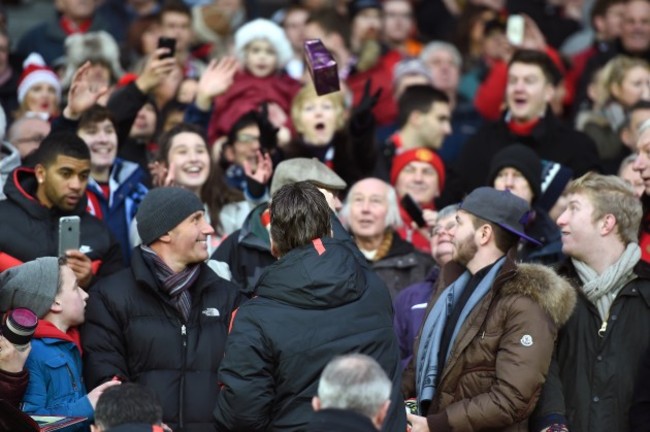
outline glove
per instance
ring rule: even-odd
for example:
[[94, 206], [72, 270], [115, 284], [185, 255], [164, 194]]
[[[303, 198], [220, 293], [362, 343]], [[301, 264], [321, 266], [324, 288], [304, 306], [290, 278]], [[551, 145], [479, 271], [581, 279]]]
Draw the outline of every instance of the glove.
[[268, 105], [266, 102], [262, 104], [261, 109], [258, 113], [258, 123], [260, 131], [260, 144], [262, 148], [268, 150], [275, 149], [277, 146], [277, 133], [280, 128], [277, 128], [270, 122], [268, 112]]
[[352, 109], [352, 122], [354, 128], [363, 127], [375, 119], [372, 114], [373, 107], [375, 107], [382, 93], [382, 88], [380, 88], [371, 96], [370, 91], [372, 80], [368, 80], [365, 85], [363, 94], [361, 99], [357, 106]]

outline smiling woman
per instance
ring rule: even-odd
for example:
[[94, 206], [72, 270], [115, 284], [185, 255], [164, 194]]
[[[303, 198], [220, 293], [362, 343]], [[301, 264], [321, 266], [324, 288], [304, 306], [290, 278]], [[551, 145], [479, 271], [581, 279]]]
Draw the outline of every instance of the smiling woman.
[[59, 104], [61, 96], [61, 85], [55, 73], [47, 67], [41, 55], [37, 53], [31, 53], [23, 63], [23, 72], [21, 75], [18, 86], [18, 95], [19, 109], [14, 115], [15, 119], [21, 118], [28, 113], [38, 113], [43, 115], [45, 119], [58, 115], [59, 111]]

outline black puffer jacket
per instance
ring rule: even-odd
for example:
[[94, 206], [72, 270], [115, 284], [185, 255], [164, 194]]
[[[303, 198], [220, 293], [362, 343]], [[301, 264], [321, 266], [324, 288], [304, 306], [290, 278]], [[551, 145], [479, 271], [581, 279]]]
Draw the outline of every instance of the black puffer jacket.
[[388, 290], [372, 271], [351, 241], [323, 238], [321, 251], [311, 245], [293, 250], [264, 270], [257, 285], [258, 295], [240, 308], [235, 319], [219, 374], [222, 387], [215, 411], [219, 431], [241, 432], [270, 431], [304, 431], [312, 416], [311, 399], [316, 393], [321, 371], [334, 356], [358, 351], [371, 356], [380, 363], [394, 383], [393, 398], [384, 430], [400, 432], [405, 430], [405, 412], [399, 391], [400, 369], [398, 344], [392, 328], [392, 307]]
[[98, 277], [109, 275], [123, 268], [120, 246], [103, 223], [98, 219], [86, 212], [86, 200], [84, 196], [73, 212], [63, 213], [57, 207], [48, 208], [40, 204], [36, 197], [37, 183], [33, 169], [16, 168], [7, 180], [4, 191], [8, 199], [0, 202], [0, 271], [43, 256], [58, 256], [58, 217], [76, 215], [80, 217], [80, 249], [93, 261], [93, 273]]
[[183, 324], [179, 314], [166, 295], [160, 291], [152, 273], [143, 259], [141, 249], [135, 248], [130, 268], [101, 281], [91, 289], [86, 312], [86, 323], [82, 328], [82, 343], [84, 350], [84, 372], [87, 388], [91, 389], [116, 375], [144, 385], [154, 390], [162, 404], [164, 421], [177, 432], [214, 431], [213, 410], [219, 390], [217, 383], [217, 371], [223, 355], [232, 312], [238, 306], [239, 296], [236, 286], [216, 275], [210, 268], [203, 264], [198, 278], [190, 290], [192, 298], [192, 311], [188, 324]]
[[641, 261], [634, 270], [638, 277], [627, 284], [618, 294], [610, 309], [606, 331], [599, 334], [602, 321], [595, 306], [581, 293], [579, 279], [572, 264], [568, 261], [557, 271], [561, 275], [569, 278], [578, 291], [578, 301], [573, 314], [558, 334], [555, 356], [556, 365], [552, 365], [534, 416], [531, 420], [538, 426], [533, 430], [540, 430], [553, 422], [553, 415], [566, 415], [571, 431], [579, 432], [630, 431], [629, 412], [632, 403], [634, 389], [643, 357], [650, 346], [648, 331], [650, 327], [650, 267]]

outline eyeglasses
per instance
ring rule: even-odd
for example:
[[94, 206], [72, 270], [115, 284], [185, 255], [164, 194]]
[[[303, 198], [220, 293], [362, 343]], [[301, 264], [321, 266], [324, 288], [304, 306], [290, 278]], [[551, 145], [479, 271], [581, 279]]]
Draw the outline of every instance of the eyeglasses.
[[456, 221], [452, 221], [443, 226], [438, 224], [432, 227], [430, 233], [432, 237], [441, 235], [444, 232], [448, 234], [450, 233], [450, 231], [456, 227]]
[[260, 141], [260, 137], [258, 136], [247, 134], [241, 133], [243, 134], [238, 134], [236, 137], [236, 142], [238, 142], [248, 144]]

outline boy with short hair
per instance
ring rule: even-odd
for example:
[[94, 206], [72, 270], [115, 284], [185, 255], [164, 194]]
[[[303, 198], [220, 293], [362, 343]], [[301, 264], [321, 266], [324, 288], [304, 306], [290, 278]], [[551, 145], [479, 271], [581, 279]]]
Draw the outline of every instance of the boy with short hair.
[[85, 308], [88, 294], [80, 288], [73, 272], [66, 264], [66, 258], [44, 257], [8, 270], [2, 276], [2, 293], [13, 298], [22, 298], [25, 307], [32, 309], [39, 319], [32, 343], [32, 349], [26, 363], [30, 378], [23, 402], [23, 411], [32, 414], [93, 418], [95, 405], [99, 397], [106, 388], [119, 384], [118, 381], [107, 382], [87, 393], [82, 377], [81, 345], [77, 326], [84, 322]]

